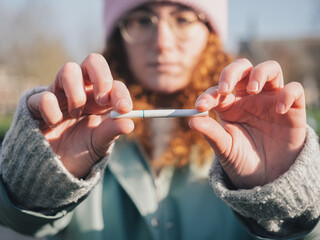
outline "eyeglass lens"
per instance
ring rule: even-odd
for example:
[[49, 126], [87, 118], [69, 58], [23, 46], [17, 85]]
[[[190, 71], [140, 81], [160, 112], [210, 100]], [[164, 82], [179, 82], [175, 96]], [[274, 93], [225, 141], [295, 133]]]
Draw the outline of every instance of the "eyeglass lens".
[[[147, 11], [135, 11], [128, 16], [120, 25], [120, 29], [124, 38], [131, 42], [144, 42], [150, 39], [153, 35], [157, 28], [159, 20], [159, 17]], [[180, 10], [182, 11], [175, 12], [169, 15], [167, 22], [176, 36], [180, 39], [187, 39], [193, 36], [197, 33], [198, 29], [205, 26], [203, 22], [195, 12], [190, 10]]]

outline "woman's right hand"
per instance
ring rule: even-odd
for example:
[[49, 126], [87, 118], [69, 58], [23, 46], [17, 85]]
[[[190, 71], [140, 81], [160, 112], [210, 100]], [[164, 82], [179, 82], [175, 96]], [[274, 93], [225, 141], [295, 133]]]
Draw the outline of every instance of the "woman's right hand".
[[123, 114], [132, 110], [132, 101], [128, 89], [122, 82], [113, 80], [109, 67], [104, 57], [98, 54], [90, 54], [82, 63], [80, 66], [74, 63], [66, 63], [60, 70], [51, 86], [45, 91], [31, 96], [28, 100], [28, 107], [33, 117], [40, 121], [39, 127], [43, 134], [50, 144], [54, 152], [59, 155], [62, 162], [71, 174], [79, 178], [84, 178], [89, 172], [92, 166], [106, 155], [110, 145], [119, 135], [129, 133], [135, 128], [131, 119], [110, 119], [110, 114], [108, 114], [112, 109]]

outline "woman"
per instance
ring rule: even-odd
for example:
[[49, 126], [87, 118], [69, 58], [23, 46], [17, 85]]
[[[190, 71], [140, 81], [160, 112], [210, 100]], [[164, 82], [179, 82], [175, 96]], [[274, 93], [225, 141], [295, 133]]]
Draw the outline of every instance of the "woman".
[[[277, 63], [269, 61], [253, 67], [248, 60], [242, 59], [231, 62], [229, 56], [223, 52], [220, 42], [225, 36], [226, 1], [190, 1], [106, 0], [105, 14], [107, 47], [103, 55], [90, 54], [80, 66], [74, 63], [64, 64], [50, 88], [34, 88], [22, 98], [14, 120], [4, 142], [1, 160], [1, 223], [23, 233], [36, 236], [52, 236], [57, 239], [251, 239], [250, 235], [236, 219], [242, 222], [252, 234], [268, 238], [313, 236], [311, 232], [319, 217], [316, 203], [319, 198], [319, 168], [317, 162], [319, 147], [316, 135], [306, 125], [303, 89], [298, 83], [291, 83], [284, 86], [281, 69]], [[125, 114], [133, 109], [174, 108], [194, 108], [198, 110], [215, 112], [219, 118], [219, 123], [212, 116], [187, 119], [144, 119], [134, 122], [130, 119], [110, 119], [110, 109]], [[211, 165], [210, 180], [212, 187], [208, 183], [208, 170]], [[211, 147], [216, 157], [211, 164]], [[199, 131], [205, 138], [207, 145], [200, 136]], [[120, 135], [125, 135], [114, 143]]]

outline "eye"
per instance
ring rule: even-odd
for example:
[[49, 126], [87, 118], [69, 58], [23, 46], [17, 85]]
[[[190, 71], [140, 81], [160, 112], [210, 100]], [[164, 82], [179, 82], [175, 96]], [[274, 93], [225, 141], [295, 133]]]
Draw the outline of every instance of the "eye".
[[184, 17], [179, 17], [177, 18], [176, 19], [176, 23], [178, 23], [180, 25], [187, 25], [192, 23], [192, 21], [189, 21], [191, 20]]
[[130, 16], [127, 20], [126, 26], [130, 28], [147, 28], [152, 26], [153, 24], [151, 16], [143, 14], [137, 14]]
[[198, 20], [197, 16], [194, 12], [190, 11], [181, 11], [172, 16], [176, 25], [179, 27], [184, 27], [188, 26], [192, 24]]

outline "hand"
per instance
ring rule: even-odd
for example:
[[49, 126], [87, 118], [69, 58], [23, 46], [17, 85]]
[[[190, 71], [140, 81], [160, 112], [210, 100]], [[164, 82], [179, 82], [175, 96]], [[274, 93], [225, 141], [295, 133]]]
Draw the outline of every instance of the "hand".
[[196, 107], [200, 112], [212, 109], [218, 113], [219, 123], [210, 117], [199, 117], [191, 119], [189, 124], [191, 128], [202, 133], [212, 147], [222, 166], [233, 184], [239, 188], [251, 188], [258, 185], [264, 185], [274, 180], [289, 169], [301, 150], [305, 140], [306, 130], [306, 117], [304, 91], [299, 83], [293, 82], [284, 86], [281, 68], [277, 62], [267, 61], [254, 67], [246, 58], [235, 61], [226, 67], [221, 74], [218, 86], [210, 88], [199, 97], [196, 103]]
[[90, 54], [83, 62], [80, 66], [74, 63], [67, 63], [60, 70], [51, 86], [45, 91], [31, 96], [28, 100], [28, 107], [33, 117], [40, 120], [40, 128], [45, 137], [49, 142], [54, 152], [60, 156], [63, 164], [75, 177], [82, 178], [88, 174], [92, 166], [98, 161], [105, 156], [111, 143], [121, 134], [126, 134], [132, 131], [134, 127], [133, 122], [129, 119], [123, 119], [111, 120], [108, 114], [112, 108], [119, 112], [124, 113], [128, 112], [132, 110], [132, 102], [129, 92], [124, 84], [118, 81], [113, 81], [108, 65], [104, 58], [100, 55], [96, 54]]

